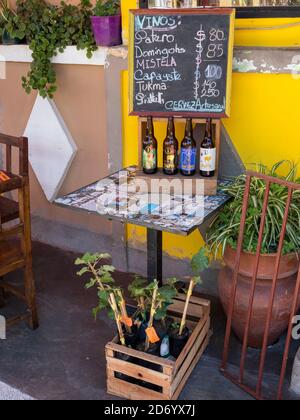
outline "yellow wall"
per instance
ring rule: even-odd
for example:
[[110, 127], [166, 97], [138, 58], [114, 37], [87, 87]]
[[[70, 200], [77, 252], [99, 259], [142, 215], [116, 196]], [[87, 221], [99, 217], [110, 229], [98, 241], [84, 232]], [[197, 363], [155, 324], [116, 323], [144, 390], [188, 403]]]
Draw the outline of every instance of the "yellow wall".
[[[300, 108], [299, 104], [300, 92], [300, 80], [294, 80], [291, 75], [233, 74], [232, 104], [231, 117], [223, 122], [241, 157], [245, 163], [261, 162], [270, 165], [282, 159], [300, 160]], [[300, 19], [249, 19], [236, 21], [235, 46], [300, 46]], [[126, 71], [123, 76], [124, 144], [124, 165], [136, 164], [138, 159], [137, 146], [137, 123], [136, 118], [128, 117], [128, 75]], [[187, 238], [183, 238], [168, 234], [164, 234], [164, 249], [168, 254], [181, 258], [189, 258], [197, 251], [203, 243], [200, 233], [196, 232]], [[145, 241], [145, 229], [129, 226], [128, 231], [129, 242], [133, 246], [141, 246]], [[154, 128], [161, 147], [165, 132], [165, 127], [160, 124]], [[123, 13], [135, 6], [136, 0], [123, 0]], [[181, 137], [183, 128], [178, 126], [178, 137]]]

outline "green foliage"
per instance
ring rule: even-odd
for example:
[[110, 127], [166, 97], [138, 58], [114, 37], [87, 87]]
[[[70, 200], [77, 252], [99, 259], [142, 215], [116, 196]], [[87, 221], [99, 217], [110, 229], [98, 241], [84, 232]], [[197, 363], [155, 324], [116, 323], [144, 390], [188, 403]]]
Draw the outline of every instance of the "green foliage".
[[173, 322], [171, 325], [171, 331], [174, 333], [178, 333], [180, 328], [180, 323], [178, 322]]
[[194, 286], [201, 284], [202, 284], [202, 279], [200, 275], [199, 274], [209, 267], [210, 263], [209, 255], [209, 251], [207, 247], [204, 247], [199, 250], [197, 254], [194, 255], [191, 261], [191, 267], [194, 275], [191, 280], [193, 281]]
[[[224, 192], [232, 196], [233, 200], [225, 206], [213, 222], [209, 230], [207, 237], [207, 241], [211, 248], [217, 254], [220, 249], [224, 253], [226, 246], [229, 245], [236, 249], [239, 235], [242, 209], [245, 189], [246, 175], [241, 175], [234, 180], [233, 183], [223, 188]], [[267, 212], [265, 228], [263, 238], [262, 253], [267, 254], [277, 252], [288, 195], [288, 189], [282, 185], [272, 184], [270, 190], [270, 194]], [[262, 211], [266, 189], [266, 184], [264, 181], [254, 177], [251, 183], [249, 205], [246, 222], [243, 249], [249, 252], [256, 252], [258, 241]], [[293, 197], [289, 215], [283, 251], [286, 254], [300, 251], [300, 237], [299, 233], [300, 219], [300, 191], [295, 191]], [[297, 166], [291, 162], [281, 161], [274, 165], [271, 170], [261, 164], [257, 168], [258, 172], [289, 181], [300, 183], [300, 179], [297, 179]], [[288, 167], [285, 176], [280, 175], [286, 166]]]
[[[154, 303], [155, 312], [154, 319], [158, 321], [166, 319], [167, 314], [168, 307], [173, 303], [173, 299], [177, 296], [178, 293], [174, 285], [174, 281], [172, 279], [171, 281], [167, 281], [165, 285], [159, 288], [155, 304]], [[148, 286], [148, 290], [153, 292], [154, 289], [157, 283], [156, 279], [155, 281]]]
[[33, 90], [38, 90], [41, 96], [52, 98], [57, 89], [56, 74], [53, 64], [51, 62], [52, 58], [58, 54], [63, 52], [67, 46], [76, 45], [79, 50], [86, 50], [87, 57], [91, 59], [93, 52], [97, 49], [94, 39], [89, 18], [92, 16], [92, 6], [89, 0], [82, 0], [78, 6], [68, 4], [63, 2], [58, 6], [50, 5], [44, 0], [18, 0], [16, 14], [10, 17], [6, 23], [5, 28], [12, 38], [22, 39], [26, 37], [27, 41], [32, 52], [33, 61], [30, 70], [27, 75], [22, 78], [22, 83], [23, 87], [28, 94]]
[[[132, 298], [136, 300], [141, 311], [142, 316], [146, 319], [146, 314], [149, 313], [152, 305], [152, 300], [154, 289], [158, 286], [158, 282], [156, 280], [149, 284], [148, 284], [146, 280], [139, 277], [136, 277], [134, 281], [129, 285], [128, 289]], [[175, 285], [178, 281], [175, 279], [168, 279], [162, 287], [158, 288], [157, 298], [154, 304], [155, 310], [155, 319], [160, 320], [165, 319], [167, 315], [167, 310], [169, 306], [173, 303], [173, 299], [177, 296], [177, 291]]]
[[[207, 248], [203, 247], [199, 251], [196, 255], [194, 255], [191, 261], [191, 264], [192, 270], [195, 276], [196, 276], [203, 271], [208, 268], [210, 263], [209, 256], [208, 257], [209, 252]], [[195, 278], [196, 282], [197, 284], [197, 278]]]
[[113, 16], [118, 14], [120, 10], [120, 1], [118, 0], [97, 0], [96, 4], [93, 10], [93, 15], [98, 16]]
[[93, 314], [96, 319], [98, 315], [102, 310], [107, 310], [107, 314], [111, 319], [115, 319], [115, 315], [111, 307], [110, 294], [113, 293], [116, 297], [116, 301], [118, 302], [118, 297], [117, 290], [120, 290], [114, 286], [115, 281], [112, 275], [115, 271], [115, 267], [105, 264], [101, 264], [112, 257], [108, 254], [104, 253], [94, 253], [96, 254], [86, 253], [80, 258], [76, 259], [75, 264], [77, 266], [83, 266], [77, 273], [79, 277], [89, 274], [92, 276], [85, 286], [88, 290], [96, 286], [98, 290], [98, 299], [99, 299], [97, 307], [93, 309]]
[[135, 278], [128, 287], [129, 292], [132, 298], [138, 301], [139, 303], [139, 299], [142, 297], [146, 297], [146, 294], [147, 282], [145, 279], [141, 278], [138, 276], [135, 277]]
[[0, 0], [0, 22], [1, 26], [6, 25], [4, 24], [16, 14], [10, 6], [9, 0]]

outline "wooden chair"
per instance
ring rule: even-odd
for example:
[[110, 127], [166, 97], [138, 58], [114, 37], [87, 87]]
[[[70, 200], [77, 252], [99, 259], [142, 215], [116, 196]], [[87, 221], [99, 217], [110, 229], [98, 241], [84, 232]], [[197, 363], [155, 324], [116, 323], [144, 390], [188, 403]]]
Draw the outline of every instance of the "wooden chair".
[[[5, 292], [9, 292], [25, 302], [27, 306], [27, 311], [13, 318], [7, 320], [7, 326], [26, 319], [32, 329], [38, 328], [38, 320], [36, 304], [35, 287], [32, 269], [32, 252], [31, 231], [30, 208], [29, 182], [28, 163], [28, 139], [23, 137], [19, 138], [5, 135], [0, 133], [0, 143], [6, 152], [6, 168], [1, 171], [10, 179], [4, 181], [0, 180], [0, 288], [2, 304], [5, 304]], [[5, 282], [3, 276], [17, 269], [24, 269], [24, 287], [20, 289]], [[12, 170], [12, 153], [14, 149], [18, 152], [19, 162], [18, 174], [14, 174]], [[12, 193], [17, 191], [18, 201], [1, 196], [6, 193]]]

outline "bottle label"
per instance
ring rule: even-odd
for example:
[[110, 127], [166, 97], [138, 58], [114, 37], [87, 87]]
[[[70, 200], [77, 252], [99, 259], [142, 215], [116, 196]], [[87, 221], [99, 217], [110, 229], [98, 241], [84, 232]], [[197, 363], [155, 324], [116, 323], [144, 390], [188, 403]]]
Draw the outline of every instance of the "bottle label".
[[166, 170], [170, 170], [172, 171], [177, 169], [178, 161], [178, 153], [175, 147], [174, 146], [170, 146], [165, 148], [164, 157], [164, 167]]
[[216, 170], [216, 148], [212, 149], [209, 149], [201, 148], [200, 157], [200, 170], [206, 172], [212, 172]]
[[196, 149], [194, 148], [189, 148], [187, 149], [181, 149], [181, 153], [180, 164], [181, 169], [186, 172], [190, 172], [195, 171], [196, 167]]
[[156, 149], [153, 148], [153, 146], [147, 146], [143, 151], [143, 165], [144, 169], [149, 170], [151, 170], [156, 169], [157, 165], [157, 153]]

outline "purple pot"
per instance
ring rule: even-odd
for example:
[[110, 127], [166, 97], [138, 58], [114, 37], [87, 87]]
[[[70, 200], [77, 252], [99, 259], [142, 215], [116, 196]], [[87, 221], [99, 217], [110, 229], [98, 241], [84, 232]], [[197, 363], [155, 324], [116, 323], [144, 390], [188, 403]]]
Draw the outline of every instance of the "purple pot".
[[95, 39], [97, 46], [114, 46], [122, 44], [121, 29], [121, 15], [117, 15], [113, 16], [91, 16], [92, 27]]

